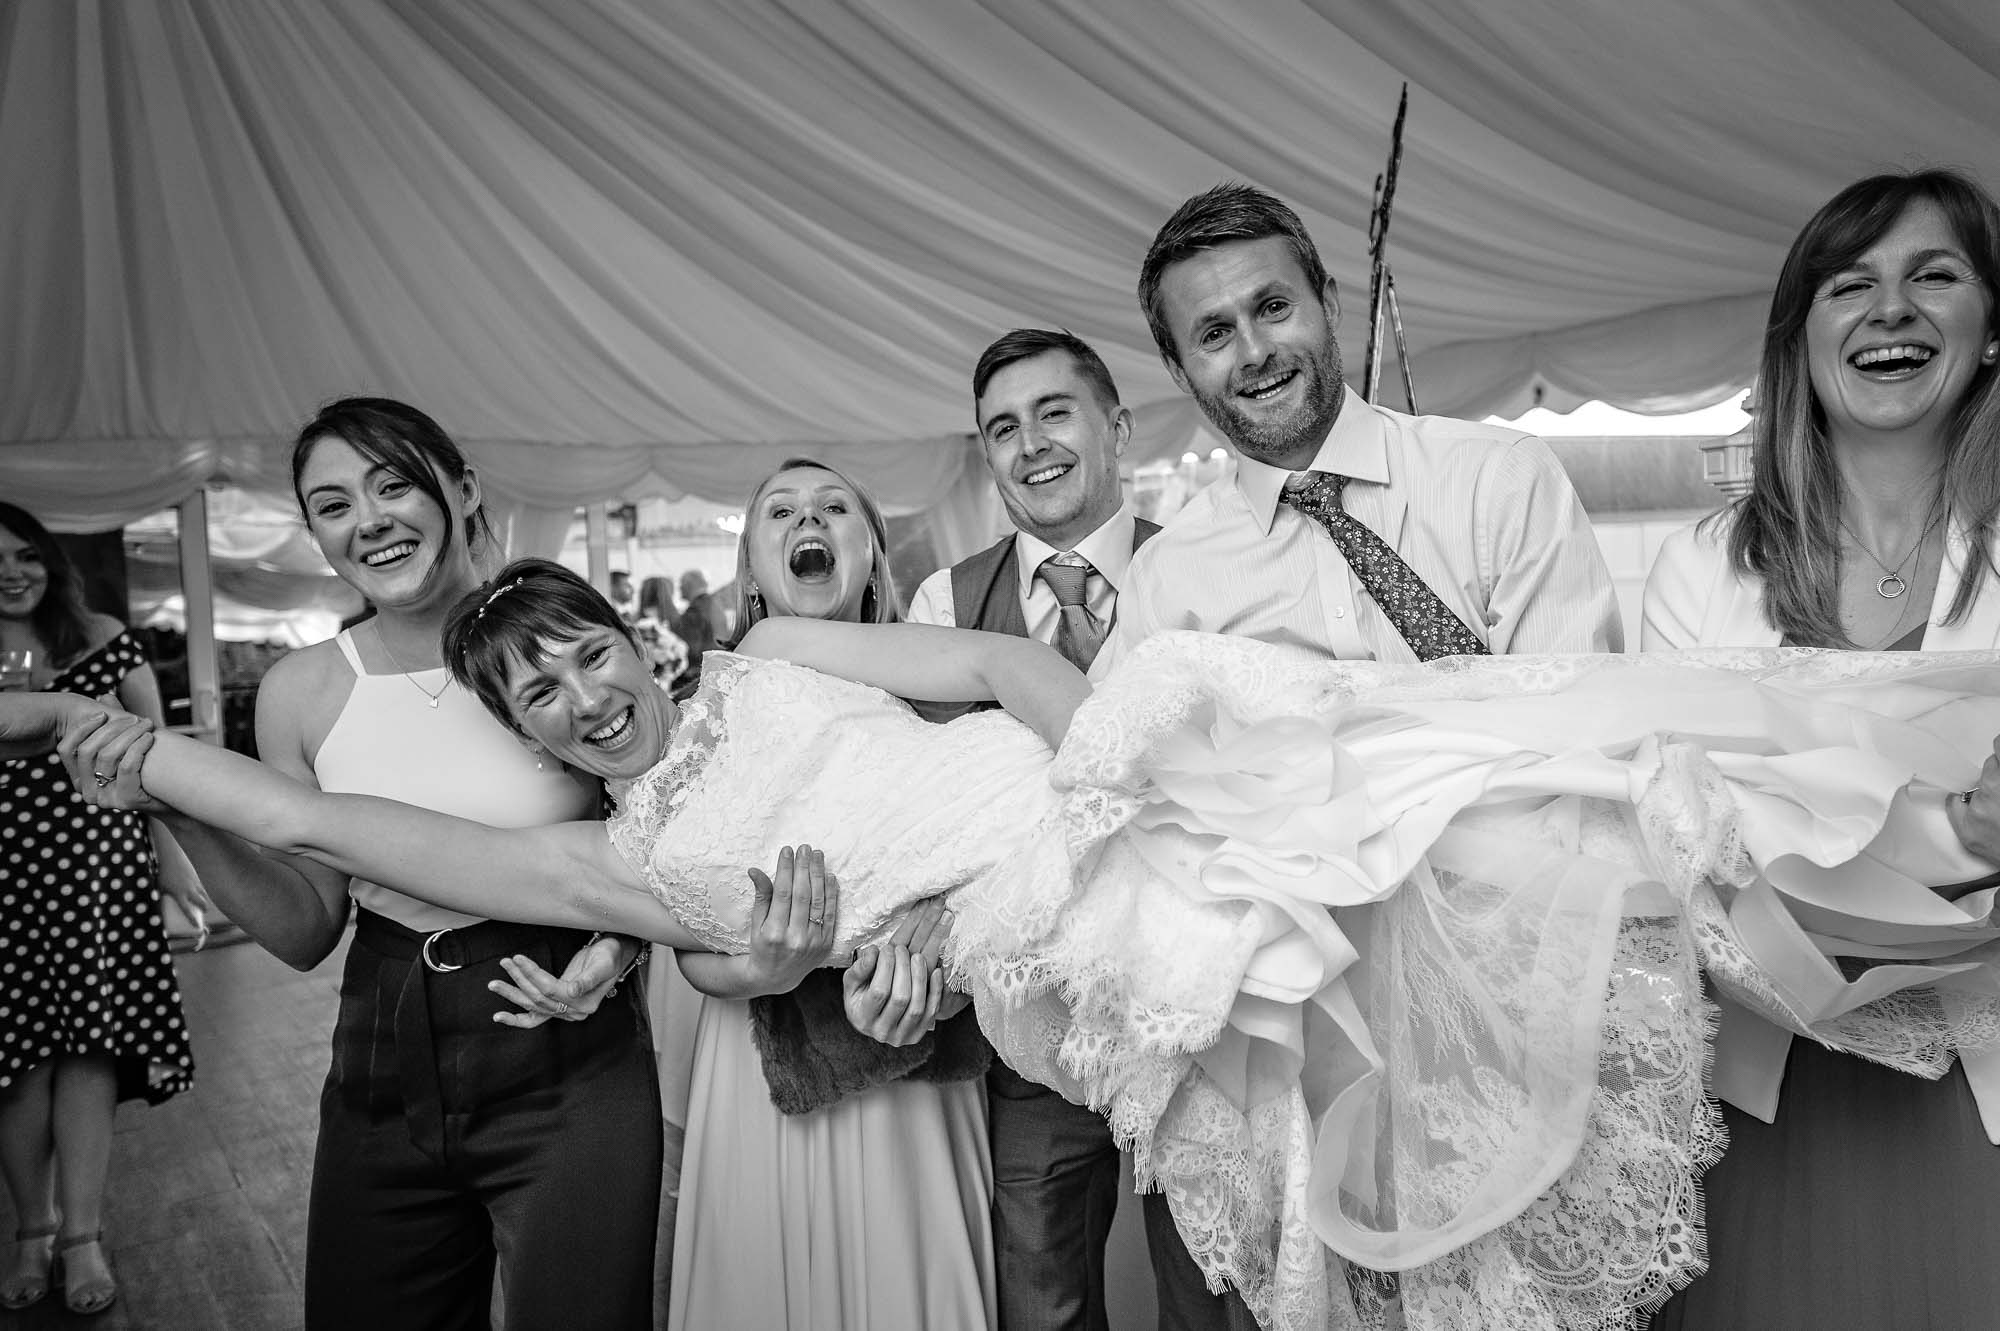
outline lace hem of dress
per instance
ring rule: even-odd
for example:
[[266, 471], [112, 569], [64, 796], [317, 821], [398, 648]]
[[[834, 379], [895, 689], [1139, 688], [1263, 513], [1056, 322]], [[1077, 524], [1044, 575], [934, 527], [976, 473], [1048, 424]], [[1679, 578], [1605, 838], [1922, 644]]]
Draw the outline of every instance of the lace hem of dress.
[[[1722, 1127], [1702, 1089], [1713, 1010], [1701, 998], [1699, 965], [1782, 1007], [1778, 987], [1727, 926], [1726, 897], [1760, 879], [1740, 828], [1740, 801], [1766, 798], [1725, 777], [1698, 745], [1648, 733], [1560, 791], [1651, 773], [1626, 799], [1552, 798], [1526, 822], [1515, 809], [1483, 820], [1478, 793], [1516, 773], [1467, 762], [1383, 821], [1367, 797], [1408, 718], [1452, 716], [1449, 703], [1580, 689], [1616, 706], [1623, 672], [1657, 667], [1632, 658], [1499, 658], [1421, 668], [1316, 661], [1218, 638], [1166, 634], [1135, 653], [1079, 712], [1057, 761], [1056, 783], [1091, 798], [1066, 804], [1071, 846], [1135, 855], [1186, 898], [1228, 903], [1242, 934], [1211, 927], [1212, 940], [1248, 941], [1239, 994], [1211, 1045], [1197, 1003], [1184, 1012], [1129, 1003], [1147, 947], [1123, 957], [1099, 935], [988, 980], [1001, 1001], [980, 1009], [1003, 1057], [1103, 1110], [1147, 1183], [1165, 1189], [1183, 1237], [1212, 1282], [1232, 1283], [1267, 1326], [1371, 1325], [1398, 1315], [1407, 1326], [1630, 1328], [1703, 1268], [1699, 1176], [1722, 1150]], [[1991, 1035], [1993, 1005], [1966, 991], [1935, 998], [1895, 994], [1813, 1027], [1812, 1034], [1922, 1073], [1949, 1044]], [[1707, 653], [1686, 663], [1727, 670], [1775, 693], [1900, 676], [1906, 666], [1823, 652]], [[1274, 954], [1303, 934], [1324, 973], [1286, 978]], [[1532, 867], [1552, 838], [1563, 847], [1551, 868]], [[1227, 944], [1215, 949], [1218, 969], [1237, 965]]]
[[[1729, 918], [1735, 896], [1764, 889], [1748, 815], [1795, 814], [1820, 833], [1815, 795], [1838, 796], [1848, 822], [1882, 821], [1886, 782], [1772, 796], [1718, 767], [1712, 749], [1756, 763], [1769, 738], [1755, 731], [1689, 740], [1624, 713], [1676, 714], [1639, 696], [1677, 668], [1641, 658], [1487, 658], [1421, 668], [1327, 661], [1222, 637], [1168, 633], [1145, 644], [1080, 708], [1050, 776], [1061, 797], [1008, 831], [1006, 864], [957, 897], [953, 972], [974, 991], [982, 1027], [1015, 1068], [1103, 1111], [1146, 1185], [1164, 1188], [1185, 1242], [1212, 1282], [1234, 1284], [1266, 1326], [1628, 1328], [1702, 1267], [1699, 1176], [1721, 1149], [1721, 1129], [1702, 1091], [1711, 1012], [1700, 996], [1701, 962], [1734, 994], [1912, 1066], [1995, 1026], [1974, 988], [1888, 998], [1810, 1023]], [[694, 893], [656, 880], [654, 840], [727, 739], [721, 705], [752, 663], [721, 659], [661, 765], [630, 789], [613, 841], [695, 931], [740, 948]], [[1683, 657], [1721, 677], [1740, 717], [1844, 680], [1910, 680], [1918, 663], [1859, 661], [1851, 654], [1764, 652]], [[1593, 707], [1590, 726], [1572, 725], [1568, 710]]]
[[[1279, 1328], [1380, 1325], [1399, 1307], [1409, 1326], [1616, 1327], [1630, 1324], [1700, 1270], [1698, 1175], [1719, 1149], [1720, 1127], [1701, 1092], [1708, 1012], [1679, 922], [1625, 918], [1621, 888], [1570, 872], [1564, 899], [1612, 903], [1552, 914], [1546, 883], [1477, 869], [1378, 878], [1371, 870], [1359, 759], [1330, 740], [1327, 719], [1403, 690], [1481, 696], [1527, 679], [1546, 691], [1578, 673], [1570, 663], [1527, 661], [1504, 680], [1412, 679], [1400, 667], [1339, 667], [1210, 639], [1149, 644], [1079, 712], [1056, 763], [1072, 853], [1094, 873], [1079, 902], [1145, 891], [1128, 880], [1166, 882], [1181, 902], [1204, 902], [1212, 976], [1179, 974], [1166, 1001], [1145, 1001], [1145, 959], [1161, 957], [1158, 937], [1114, 947], [1122, 932], [1065, 915], [1030, 955], [1012, 948], [973, 975], [983, 1024], [1009, 1064], [1100, 1109], [1133, 1157], [1140, 1186], [1164, 1189], [1184, 1241], [1214, 1286], [1234, 1285], [1262, 1323]], [[1334, 1255], [1353, 1248], [1413, 1254], [1389, 1280]], [[1303, 1050], [1329, 1061], [1346, 1044], [1358, 1067], [1347, 1082], [1304, 1067]], [[1599, 811], [1596, 834], [1637, 861], [1630, 822]], [[1334, 925], [1326, 906], [1349, 906], [1374, 927], [1356, 940]], [[1345, 951], [1369, 977], [1358, 991], [1336, 961]], [[1579, 991], [1605, 996], [1577, 1021]]]

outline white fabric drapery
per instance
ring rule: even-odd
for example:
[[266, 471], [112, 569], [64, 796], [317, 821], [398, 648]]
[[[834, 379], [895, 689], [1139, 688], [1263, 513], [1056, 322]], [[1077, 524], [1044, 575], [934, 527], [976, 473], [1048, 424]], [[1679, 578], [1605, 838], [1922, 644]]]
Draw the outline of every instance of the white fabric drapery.
[[[811, 450], [849, 469], [903, 511], [932, 507], [971, 467], [968, 373], [978, 349], [1008, 326], [1067, 325], [1101, 348], [1142, 421], [1192, 419], [1155, 358], [1132, 292], [1144, 245], [1177, 200], [1224, 177], [1251, 178], [1299, 205], [1342, 285], [1346, 360], [1358, 370], [1365, 339], [1365, 219], [1400, 81], [1412, 90], [1392, 249], [1423, 408], [1465, 415], [1596, 397], [1648, 411], [1719, 401], [1751, 376], [1763, 302], [1790, 234], [1840, 185], [1882, 166], [1948, 160], [2000, 179], [2000, 41], [1989, 0], [1690, 0], [1674, 5], [1273, 0], [1249, 5], [1150, 0], [853, 0], [849, 3], [488, 0], [164, 0], [160, 4], [8, 2], [0, 14], [0, 230], [7, 238], [0, 334], [0, 487], [63, 526], [106, 526], [220, 475], [277, 490], [269, 467], [295, 423], [327, 397], [377, 391], [423, 404], [466, 442], [497, 497], [554, 507], [654, 490], [736, 500], [777, 454]], [[1140, 431], [1137, 457], [1177, 454], [1188, 433]]]

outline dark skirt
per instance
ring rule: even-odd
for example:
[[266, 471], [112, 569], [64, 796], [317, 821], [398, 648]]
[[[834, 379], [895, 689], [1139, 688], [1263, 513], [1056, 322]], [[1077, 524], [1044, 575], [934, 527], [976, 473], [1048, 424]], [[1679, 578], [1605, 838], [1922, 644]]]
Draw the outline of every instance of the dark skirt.
[[2000, 1150], [1989, 1142], [1968, 1084], [1958, 1068], [1933, 1083], [1797, 1038], [1792, 1043], [1776, 1123], [1766, 1124], [1725, 1104], [1728, 1153], [1705, 1178], [1709, 1271], [1654, 1315], [1652, 1331], [1991, 1331], [2000, 1326]]

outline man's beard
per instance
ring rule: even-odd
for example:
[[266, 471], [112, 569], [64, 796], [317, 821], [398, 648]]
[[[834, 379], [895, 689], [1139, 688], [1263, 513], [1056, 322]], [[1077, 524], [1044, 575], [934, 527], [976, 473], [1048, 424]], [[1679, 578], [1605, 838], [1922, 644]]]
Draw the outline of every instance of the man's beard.
[[[1304, 396], [1294, 411], [1283, 420], [1265, 421], [1253, 418], [1240, 406], [1233, 387], [1214, 394], [1196, 392], [1195, 397], [1206, 418], [1243, 454], [1260, 461], [1294, 457], [1302, 449], [1316, 451], [1336, 419], [1345, 389], [1338, 343], [1329, 337], [1323, 350], [1297, 366], [1304, 383]], [[1251, 379], [1266, 377], [1274, 367], [1264, 367]]]

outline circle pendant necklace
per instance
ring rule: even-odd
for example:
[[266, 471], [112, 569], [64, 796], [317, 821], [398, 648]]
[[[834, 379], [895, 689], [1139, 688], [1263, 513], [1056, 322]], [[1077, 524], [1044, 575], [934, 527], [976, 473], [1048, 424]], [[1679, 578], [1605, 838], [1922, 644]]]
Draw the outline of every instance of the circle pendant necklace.
[[1839, 519], [1843, 532], [1875, 563], [1882, 573], [1875, 586], [1878, 596], [1886, 600], [1893, 600], [1905, 595], [1910, 586], [1902, 574], [1902, 570], [1921, 547], [1943, 515], [1935, 511], [1907, 553], [1892, 567], [1880, 559], [1874, 552], [1846, 523], [1844, 517]]

